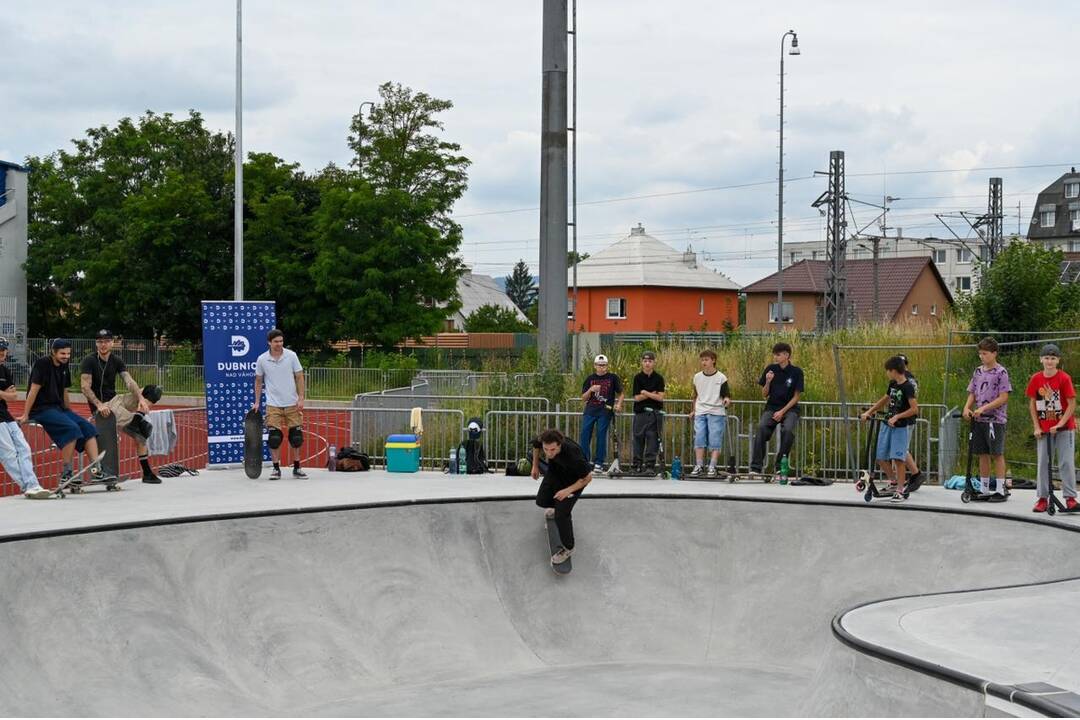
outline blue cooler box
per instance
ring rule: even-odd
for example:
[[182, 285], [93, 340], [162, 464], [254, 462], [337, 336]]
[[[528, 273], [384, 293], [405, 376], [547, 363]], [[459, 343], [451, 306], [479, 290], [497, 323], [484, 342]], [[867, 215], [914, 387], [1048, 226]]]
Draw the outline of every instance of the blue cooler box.
[[420, 446], [416, 434], [393, 434], [387, 437], [385, 448], [387, 472], [416, 473], [420, 466]]

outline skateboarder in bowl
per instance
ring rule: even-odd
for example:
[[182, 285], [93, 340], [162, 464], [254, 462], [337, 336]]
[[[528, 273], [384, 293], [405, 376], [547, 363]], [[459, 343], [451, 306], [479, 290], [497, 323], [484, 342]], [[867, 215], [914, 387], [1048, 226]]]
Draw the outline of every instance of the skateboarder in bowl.
[[267, 442], [270, 449], [273, 465], [270, 480], [281, 479], [280, 450], [283, 441], [287, 436], [289, 444], [295, 451], [292, 474], [296, 478], [308, 477], [301, 468], [299, 450], [303, 442], [302, 426], [305, 384], [302, 366], [296, 354], [284, 346], [284, 335], [280, 329], [272, 329], [266, 337], [270, 348], [258, 357], [256, 363], [253, 410], [258, 412], [264, 381], [267, 395], [266, 423], [269, 428]]
[[556, 429], [547, 429], [534, 442], [532, 477], [537, 480], [540, 476], [539, 461], [541, 453], [546, 460], [547, 467], [536, 498], [537, 505], [545, 509], [545, 517], [555, 520], [562, 546], [556, 550], [551, 559], [552, 565], [558, 565], [568, 561], [575, 547], [571, 513], [584, 488], [592, 481], [592, 467], [580, 446]]

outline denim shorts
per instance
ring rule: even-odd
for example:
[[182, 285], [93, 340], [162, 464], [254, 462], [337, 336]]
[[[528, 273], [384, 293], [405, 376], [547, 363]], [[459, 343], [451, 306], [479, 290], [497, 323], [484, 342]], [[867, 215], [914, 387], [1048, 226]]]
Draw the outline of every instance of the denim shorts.
[[32, 415], [30, 419], [43, 427], [50, 438], [60, 448], [75, 440], [77, 452], [82, 452], [87, 439], [93, 438], [98, 435], [96, 428], [89, 422], [69, 409], [56, 407], [49, 407]]
[[880, 429], [877, 441], [876, 456], [877, 460], [898, 460], [902, 461], [906, 458], [912, 426], [893, 427], [884, 422]]
[[711, 450], [718, 450], [722, 448], [727, 415], [709, 415], [696, 414], [694, 418], [694, 448], [707, 448]]

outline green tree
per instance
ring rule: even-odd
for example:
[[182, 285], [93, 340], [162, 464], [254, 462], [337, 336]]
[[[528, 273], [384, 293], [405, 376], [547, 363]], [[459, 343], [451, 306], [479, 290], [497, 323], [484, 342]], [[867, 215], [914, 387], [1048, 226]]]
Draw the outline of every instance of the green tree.
[[590, 253], [578, 253], [572, 250], [567, 252], [567, 267], [570, 268], [579, 263], [582, 262], [590, 257]]
[[519, 333], [531, 332], [534, 328], [526, 322], [521, 320], [513, 310], [496, 305], [484, 305], [479, 307], [467, 316], [465, 320], [465, 332]]
[[989, 332], [1016, 331], [1040, 331], [1054, 328], [1062, 319], [1072, 316], [1080, 309], [1080, 286], [1073, 284], [1065, 285], [1060, 282], [1062, 254], [1061, 250], [1045, 248], [1036, 243], [1013, 240], [997, 257], [992, 265], [981, 265], [979, 287], [969, 300], [970, 321], [974, 329]]
[[30, 168], [28, 260], [26, 264], [31, 332], [46, 335], [86, 333], [103, 326], [119, 329], [130, 337], [168, 337], [178, 340], [192, 340], [201, 336], [198, 300], [231, 295], [232, 173], [232, 139], [207, 129], [200, 114], [192, 111], [185, 120], [149, 112], [135, 120], [124, 118], [113, 127], [90, 128], [85, 138], [74, 140], [74, 149], [26, 160]]
[[512, 273], [505, 278], [505, 293], [524, 314], [537, 302], [538, 289], [533, 279], [530, 269], [523, 259], [519, 259], [518, 263], [514, 266]]

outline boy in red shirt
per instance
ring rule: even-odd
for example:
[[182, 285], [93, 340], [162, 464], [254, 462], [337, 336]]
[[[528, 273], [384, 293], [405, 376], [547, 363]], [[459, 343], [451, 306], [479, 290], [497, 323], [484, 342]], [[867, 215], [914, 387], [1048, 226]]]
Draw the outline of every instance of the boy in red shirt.
[[1048, 463], [1048, 448], [1047, 433], [1054, 436], [1054, 445], [1067, 508], [1071, 510], [1077, 506], [1074, 453], [1075, 449], [1075, 424], [1076, 393], [1070, 376], [1057, 368], [1060, 361], [1060, 351], [1057, 345], [1049, 343], [1043, 346], [1039, 356], [1044, 369], [1034, 374], [1028, 383], [1026, 394], [1029, 399], [1029, 410], [1033, 425], [1033, 433], [1037, 441], [1037, 501], [1033, 512], [1043, 512], [1047, 511], [1050, 482]]

